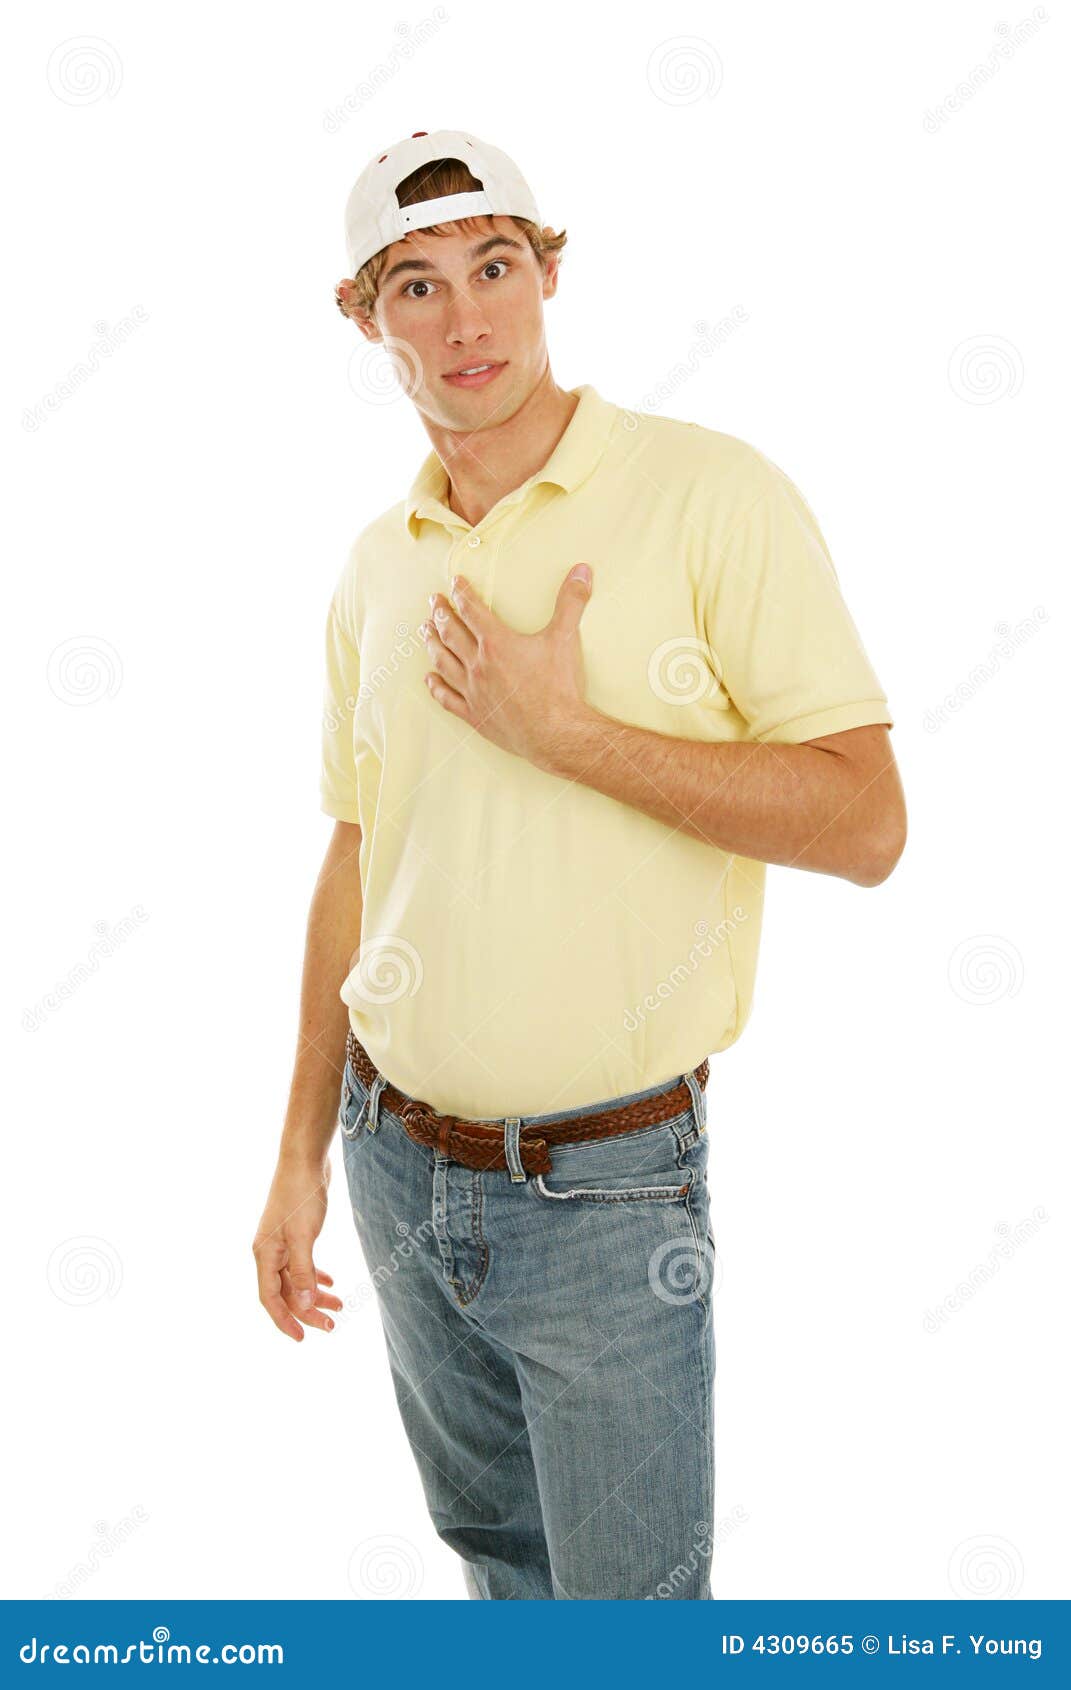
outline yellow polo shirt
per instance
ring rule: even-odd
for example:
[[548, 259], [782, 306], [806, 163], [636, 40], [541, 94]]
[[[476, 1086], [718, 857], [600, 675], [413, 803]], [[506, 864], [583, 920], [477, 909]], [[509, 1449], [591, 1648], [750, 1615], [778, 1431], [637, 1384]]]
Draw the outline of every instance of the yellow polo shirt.
[[435, 702], [423, 679], [431, 660], [418, 632], [435, 589], [449, 597], [452, 575], [463, 573], [486, 604], [515, 630], [535, 632], [549, 621], [562, 578], [576, 561], [591, 564], [594, 584], [579, 629], [589, 702], [608, 716], [674, 737], [708, 742], [769, 740], [794, 743], [893, 718], [844, 601], [815, 517], [792, 482], [753, 446], [689, 422], [629, 414], [583, 384], [573, 417], [544, 467], [471, 526], [445, 504], [449, 480], [436, 453], [426, 459], [407, 497], [370, 523], [353, 544], [327, 613], [321, 807], [332, 817], [360, 824], [363, 919], [360, 956], [341, 989], [355, 1032], [387, 1079], [441, 1111], [482, 1119], [565, 1110], [661, 1084], [729, 1046], [742, 1031], [753, 999], [766, 867], [723, 851], [590, 788], [541, 771], [491, 743]]

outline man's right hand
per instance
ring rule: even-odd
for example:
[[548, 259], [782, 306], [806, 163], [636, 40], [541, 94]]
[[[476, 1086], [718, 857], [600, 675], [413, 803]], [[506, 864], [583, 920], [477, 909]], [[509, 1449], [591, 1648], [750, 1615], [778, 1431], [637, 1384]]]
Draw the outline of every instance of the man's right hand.
[[322, 1228], [327, 1206], [327, 1191], [331, 1175], [330, 1163], [326, 1155], [320, 1164], [280, 1159], [253, 1244], [259, 1283], [259, 1299], [280, 1331], [300, 1342], [304, 1336], [302, 1323], [330, 1332], [335, 1324], [325, 1310], [341, 1311], [343, 1304], [337, 1296], [323, 1288], [334, 1284], [330, 1275], [315, 1268], [312, 1247]]

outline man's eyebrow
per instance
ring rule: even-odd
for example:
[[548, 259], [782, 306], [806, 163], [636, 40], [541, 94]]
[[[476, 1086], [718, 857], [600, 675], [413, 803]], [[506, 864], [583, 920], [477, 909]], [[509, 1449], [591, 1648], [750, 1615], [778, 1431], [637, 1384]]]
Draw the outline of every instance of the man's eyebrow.
[[[473, 261], [499, 246], [504, 246], [523, 250], [520, 242], [504, 235], [494, 235], [469, 248], [468, 255], [469, 260]], [[426, 272], [434, 269], [433, 265], [422, 259], [407, 259], [395, 263], [380, 280], [379, 285], [381, 289], [398, 274], [409, 272]]]

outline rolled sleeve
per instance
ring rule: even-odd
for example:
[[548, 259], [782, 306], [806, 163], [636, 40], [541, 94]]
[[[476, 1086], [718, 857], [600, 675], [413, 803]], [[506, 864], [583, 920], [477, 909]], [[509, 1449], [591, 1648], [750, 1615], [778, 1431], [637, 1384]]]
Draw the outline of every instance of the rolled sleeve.
[[734, 706], [747, 723], [751, 739], [797, 743], [867, 724], [892, 724], [887, 697], [870, 662], [843, 597], [832, 560], [812, 511], [790, 479], [759, 452], [752, 452], [742, 490], [743, 506], [715, 546], [703, 609], [705, 630], [717, 672]]

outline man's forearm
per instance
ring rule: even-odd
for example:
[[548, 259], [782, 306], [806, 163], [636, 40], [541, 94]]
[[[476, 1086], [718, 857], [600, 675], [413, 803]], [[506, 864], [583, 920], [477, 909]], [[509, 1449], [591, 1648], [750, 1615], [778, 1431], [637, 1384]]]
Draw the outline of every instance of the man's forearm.
[[362, 905], [359, 871], [360, 830], [354, 825], [338, 823], [323, 863], [310, 907], [303, 969], [297, 1050], [280, 1150], [280, 1160], [321, 1164], [335, 1130], [349, 1013], [338, 992], [349, 970], [350, 958], [360, 940]]
[[728, 852], [757, 860], [837, 875], [863, 885], [876, 885], [891, 871], [902, 847], [902, 790], [891, 751], [863, 775], [849, 758], [818, 746], [744, 742], [711, 743], [679, 739], [623, 723], [588, 708], [562, 732], [544, 766], [562, 778], [576, 780]]

